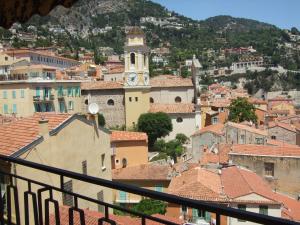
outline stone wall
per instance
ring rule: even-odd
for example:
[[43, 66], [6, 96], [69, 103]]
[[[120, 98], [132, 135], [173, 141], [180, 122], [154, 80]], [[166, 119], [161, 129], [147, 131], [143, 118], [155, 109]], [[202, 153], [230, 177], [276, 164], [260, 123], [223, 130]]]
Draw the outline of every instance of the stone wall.
[[276, 138], [276, 140], [282, 141], [287, 143], [296, 145], [296, 140], [297, 140], [296, 136], [296, 132], [290, 131], [281, 127], [277, 126], [268, 129], [268, 133], [270, 138], [273, 136], [277, 137]]
[[[101, 112], [104, 116], [106, 122], [106, 126], [109, 127], [121, 126], [125, 125], [125, 117], [124, 94], [124, 90], [122, 89], [108, 89], [106, 90], [98, 90], [82, 91], [82, 112], [84, 113], [88, 112], [88, 104], [92, 103], [94, 102], [98, 104], [100, 108], [100, 114]], [[108, 103], [109, 99], [113, 101], [114, 105], [109, 105]]]

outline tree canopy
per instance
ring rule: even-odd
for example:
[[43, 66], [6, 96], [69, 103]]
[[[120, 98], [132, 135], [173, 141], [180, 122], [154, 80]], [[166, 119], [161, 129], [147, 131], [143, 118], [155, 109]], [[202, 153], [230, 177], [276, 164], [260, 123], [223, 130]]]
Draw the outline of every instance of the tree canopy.
[[240, 98], [240, 97], [232, 101], [229, 107], [229, 112], [230, 110], [229, 117], [229, 121], [235, 122], [238, 123], [245, 121], [251, 121], [255, 123], [257, 122], [257, 117], [255, 113], [255, 106], [249, 102], [248, 102], [247, 98]]
[[170, 118], [167, 114], [162, 112], [157, 112], [159, 113], [149, 113], [143, 114], [139, 117], [138, 121], [137, 126], [138, 131], [144, 132], [148, 134], [148, 139], [149, 147], [152, 147], [157, 139], [158, 138], [164, 137], [168, 135], [173, 129], [172, 123]]
[[98, 124], [100, 127], [104, 127], [106, 123], [105, 119], [103, 115], [99, 113], [98, 116]]
[[159, 200], [149, 199], [142, 199], [138, 204], [134, 205], [132, 209], [135, 211], [143, 213], [148, 215], [159, 214], [165, 214], [166, 212], [166, 210], [167, 204]]

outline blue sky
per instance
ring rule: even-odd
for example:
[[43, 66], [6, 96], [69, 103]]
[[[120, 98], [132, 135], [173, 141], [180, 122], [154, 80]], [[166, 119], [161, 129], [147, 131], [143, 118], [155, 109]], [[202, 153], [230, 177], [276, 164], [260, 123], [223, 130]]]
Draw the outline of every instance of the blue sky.
[[169, 9], [194, 19], [205, 19], [209, 17], [220, 15], [230, 15], [236, 17], [240, 17], [253, 19], [273, 24], [281, 28], [290, 28], [294, 26], [300, 29], [300, 0], [153, 0], [153, 1], [161, 4]]

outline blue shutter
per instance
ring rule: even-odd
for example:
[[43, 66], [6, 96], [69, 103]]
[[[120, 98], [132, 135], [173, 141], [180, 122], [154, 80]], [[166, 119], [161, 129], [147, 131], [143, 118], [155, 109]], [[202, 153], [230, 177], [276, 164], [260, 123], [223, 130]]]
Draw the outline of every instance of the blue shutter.
[[17, 113], [17, 105], [15, 104], [13, 104], [13, 113]]
[[14, 91], [16, 90], [12, 91], [12, 98], [15, 99], [16, 97], [16, 91]]
[[211, 216], [210, 212], [205, 212], [205, 221], [210, 223], [211, 221]]
[[3, 112], [6, 114], [8, 114], [8, 106], [9, 105], [5, 104], [3, 106]]
[[155, 185], [155, 191], [159, 192], [163, 192], [163, 185], [161, 184], [157, 184], [159, 185]]
[[3, 98], [6, 99], [7, 99], [7, 91], [3, 91]]
[[126, 201], [127, 199], [127, 193], [123, 191], [119, 191], [119, 197], [120, 201]]
[[36, 96], [40, 96], [40, 87], [36, 87]]

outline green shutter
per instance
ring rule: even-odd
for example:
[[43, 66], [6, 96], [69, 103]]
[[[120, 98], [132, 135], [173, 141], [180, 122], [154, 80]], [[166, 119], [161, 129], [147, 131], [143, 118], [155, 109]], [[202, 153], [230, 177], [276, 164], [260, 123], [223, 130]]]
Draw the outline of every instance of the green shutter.
[[36, 96], [40, 96], [40, 87], [36, 87]]
[[126, 201], [127, 199], [127, 193], [123, 191], [119, 191], [119, 197], [120, 201]]
[[193, 208], [192, 211], [192, 217], [194, 222], [198, 219], [199, 215], [198, 217], [198, 210]]
[[210, 212], [205, 212], [205, 221], [210, 223], [211, 221], [211, 216]]
[[17, 105], [15, 104], [13, 104], [13, 113], [17, 113]]
[[3, 99], [7, 99], [7, 91], [3, 91]]
[[14, 91], [16, 90], [12, 91], [12, 98], [15, 99], [16, 97], [16, 91]]

